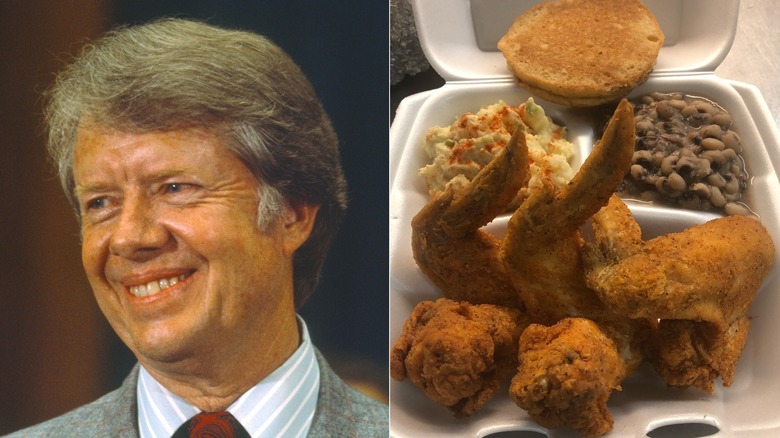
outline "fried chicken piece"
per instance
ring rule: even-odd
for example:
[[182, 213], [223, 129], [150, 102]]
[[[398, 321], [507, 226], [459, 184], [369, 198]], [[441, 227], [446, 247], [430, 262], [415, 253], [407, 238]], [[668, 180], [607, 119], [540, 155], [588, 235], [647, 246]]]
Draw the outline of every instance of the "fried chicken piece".
[[741, 315], [724, 331], [717, 330], [711, 323], [683, 320], [660, 320], [650, 339], [648, 356], [655, 369], [669, 386], [680, 387], [695, 387], [711, 394], [714, 393], [714, 383], [719, 375], [722, 379], [724, 386], [729, 387], [733, 382], [737, 362], [746, 343], [749, 330], [749, 318], [745, 315]]
[[617, 108], [602, 137], [570, 183], [557, 193], [550, 182], [534, 190], [510, 219], [501, 247], [500, 256], [530, 315], [541, 323], [552, 324], [570, 315], [581, 315], [591, 318], [605, 313], [602, 304], [585, 283], [580, 253], [583, 242], [578, 229], [608, 201], [629, 168], [634, 151], [635, 133], [632, 105], [625, 98]]
[[[531, 388], [535, 398], [531, 401], [527, 396], [517, 396], [534, 420], [557, 427], [566, 425], [585, 430], [583, 419], [598, 414], [599, 419], [590, 433], [604, 433], [612, 427], [611, 417], [606, 411], [606, 399], [619, 382], [637, 367], [643, 359], [641, 339], [647, 324], [643, 321], [634, 321], [607, 309], [585, 282], [581, 253], [584, 242], [579, 231], [580, 227], [609, 200], [630, 166], [634, 148], [635, 132], [632, 106], [624, 99], [618, 106], [601, 139], [568, 186], [556, 193], [550, 184], [531, 193], [510, 220], [502, 244], [500, 256], [532, 319], [547, 325], [552, 325], [571, 316], [579, 316], [595, 321], [588, 323], [566, 323], [552, 333], [559, 333], [565, 329], [574, 333], [565, 342], [580, 349], [599, 351], [600, 365], [590, 370], [591, 362], [576, 362], [565, 370], [573, 374], [565, 379], [574, 387], [553, 391], [543, 391]], [[549, 368], [548, 363], [556, 363], [556, 357], [544, 359], [549, 350], [542, 341], [522, 346], [526, 358], [518, 371], [518, 380], [529, 386], [524, 367], [529, 366], [531, 370]], [[585, 328], [591, 332], [610, 333], [609, 342], [604, 336], [592, 338], [575, 334]], [[588, 379], [575, 384], [580, 376]]]
[[480, 228], [505, 211], [523, 185], [527, 182], [529, 161], [524, 132], [518, 129], [507, 145], [472, 181], [468, 186], [459, 191], [450, 186], [446, 190], [430, 200], [412, 220], [412, 247], [414, 259], [421, 270], [441, 291], [448, 298], [480, 304], [484, 303], [520, 307], [522, 303], [498, 256], [500, 241]]
[[569, 426], [587, 436], [603, 435], [612, 429], [614, 421], [607, 407], [607, 401], [612, 391], [620, 388], [620, 382], [632, 371], [621, 358], [614, 337], [619, 335], [585, 318], [566, 318], [551, 326], [532, 324], [521, 334], [518, 372], [511, 381], [510, 397], [517, 405], [526, 410], [534, 420], [544, 427], [553, 428]]
[[486, 304], [478, 305], [442, 298], [435, 301], [424, 301], [417, 305], [404, 325], [402, 333], [393, 346], [390, 359], [391, 377], [397, 381], [408, 379], [421, 390], [429, 399], [448, 408], [457, 417], [469, 416], [481, 408], [498, 390], [501, 382], [516, 370], [518, 341], [521, 332], [529, 323], [519, 309]]
[[635, 134], [632, 105], [625, 98], [618, 106], [603, 135], [568, 186], [556, 192], [550, 183], [532, 192], [509, 221], [506, 234], [502, 242], [500, 256], [532, 319], [549, 325], [570, 316], [581, 316], [621, 328], [623, 332], [632, 335], [636, 330], [634, 323], [606, 308], [585, 282], [581, 253], [584, 242], [579, 231], [580, 227], [609, 200], [630, 166], [634, 148]]
[[721, 376], [726, 387], [732, 383], [737, 360], [745, 344], [748, 328], [747, 311], [762, 283], [774, 264], [775, 250], [771, 236], [757, 219], [741, 216], [722, 217], [684, 230], [643, 241], [640, 230], [628, 208], [619, 198], [614, 197], [609, 204], [592, 218], [595, 240], [583, 252], [587, 282], [605, 304], [616, 312], [632, 317], [660, 321], [653, 331], [649, 354], [651, 362], [668, 384], [674, 386], [694, 386], [712, 394], [716, 376]]
[[771, 236], [758, 220], [744, 216], [732, 216], [715, 219], [680, 232], [663, 235], [645, 242], [641, 240], [641, 233], [628, 208], [619, 198], [614, 197], [607, 207], [592, 217], [595, 241], [585, 252], [588, 283], [604, 302], [616, 312], [635, 318], [681, 319], [706, 321], [716, 325], [719, 330], [725, 330], [738, 315], [744, 314], [774, 262], [774, 246]]

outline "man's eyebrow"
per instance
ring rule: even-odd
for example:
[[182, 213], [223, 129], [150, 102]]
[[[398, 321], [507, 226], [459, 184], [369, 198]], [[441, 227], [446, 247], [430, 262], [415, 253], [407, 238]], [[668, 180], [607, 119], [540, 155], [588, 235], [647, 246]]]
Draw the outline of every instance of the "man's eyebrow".
[[154, 182], [167, 179], [173, 177], [184, 175], [192, 171], [182, 167], [183, 168], [168, 168], [155, 172], [144, 178], [145, 179]]
[[93, 183], [77, 184], [74, 188], [74, 192], [77, 198], [83, 193], [98, 192], [104, 192], [110, 190], [110, 185], [105, 183], [95, 182], [91, 182]]
[[[155, 172], [143, 177], [143, 180], [147, 182], [156, 182], [187, 174], [192, 170], [184, 167], [180, 168], [168, 168]], [[81, 193], [98, 192], [110, 191], [115, 185], [111, 183], [97, 182], [87, 182], [75, 185], [74, 192], [78, 197]]]

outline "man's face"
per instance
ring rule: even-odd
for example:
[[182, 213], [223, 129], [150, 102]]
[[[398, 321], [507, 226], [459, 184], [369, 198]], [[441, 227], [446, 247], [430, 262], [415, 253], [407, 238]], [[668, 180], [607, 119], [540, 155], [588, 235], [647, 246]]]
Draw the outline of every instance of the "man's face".
[[241, 354], [242, 349], [255, 348], [279, 326], [278, 317], [294, 315], [292, 300], [292, 253], [306, 238], [309, 228], [302, 230], [286, 225], [287, 218], [294, 222], [296, 214], [287, 207], [284, 217], [263, 232], [256, 226], [257, 204], [256, 183], [249, 169], [213, 136], [202, 130], [126, 134], [110, 131], [81, 129], [77, 139], [74, 162], [76, 192], [82, 219], [82, 260], [98, 303], [113, 328], [139, 359], [168, 362], [207, 356], [222, 348], [228, 356]]

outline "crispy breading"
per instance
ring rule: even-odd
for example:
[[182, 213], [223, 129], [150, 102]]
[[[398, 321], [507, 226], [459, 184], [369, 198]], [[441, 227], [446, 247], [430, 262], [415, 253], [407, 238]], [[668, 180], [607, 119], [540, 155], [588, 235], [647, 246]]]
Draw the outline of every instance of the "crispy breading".
[[[541, 424], [551, 427], [570, 426], [589, 434], [602, 434], [612, 428], [612, 419], [606, 408], [606, 400], [623, 379], [639, 365], [643, 358], [640, 340], [646, 326], [645, 321], [636, 321], [612, 312], [586, 285], [581, 257], [582, 241], [579, 230], [586, 220], [607, 202], [630, 166], [635, 137], [632, 106], [624, 99], [616, 110], [603, 136], [568, 186], [556, 192], [550, 185], [531, 194], [509, 221], [502, 245], [501, 256], [511, 279], [520, 293], [530, 317], [554, 328], [535, 326], [526, 330], [521, 341], [522, 359], [513, 388], [515, 401]], [[581, 354], [599, 354], [601, 362], [588, 360], [569, 367], [556, 368], [561, 360], [559, 347]], [[535, 387], [530, 375], [552, 366], [551, 376]], [[566, 385], [548, 390], [539, 390], [547, 383], [558, 385], [558, 379], [565, 379]], [[597, 363], [596, 368], [579, 370], [580, 366], [588, 367]], [[584, 317], [574, 320], [566, 319], [572, 316]], [[546, 346], [546, 342], [559, 342], [552, 346]]]
[[602, 435], [612, 429], [614, 419], [607, 408], [607, 402], [613, 390], [620, 389], [620, 383], [631, 371], [619, 352], [619, 344], [613, 340], [614, 333], [585, 318], [566, 318], [549, 327], [532, 323], [521, 335], [520, 344], [518, 372], [512, 380], [510, 388], [510, 397], [517, 405], [526, 410], [533, 419], [544, 427], [553, 428], [568, 426], [587, 436]]
[[489, 164], [485, 166], [469, 185], [461, 190], [456, 190], [451, 186], [429, 201], [412, 220], [412, 248], [414, 259], [421, 270], [441, 291], [446, 297], [457, 300], [467, 300], [473, 303], [485, 303], [512, 306], [522, 306], [522, 302], [507, 275], [499, 257], [500, 240], [480, 228], [505, 211], [527, 180], [529, 163], [525, 135], [521, 130], [517, 130], [507, 145]]
[[518, 338], [528, 322], [520, 310], [487, 304], [478, 305], [441, 298], [435, 301], [425, 301], [417, 305], [404, 325], [402, 333], [392, 348], [390, 361], [391, 377], [397, 380], [409, 379], [431, 400], [448, 408], [458, 417], [468, 416], [480, 409], [498, 391], [501, 381], [509, 377], [516, 369]]
[[747, 311], [774, 262], [775, 250], [771, 236], [758, 220], [743, 216], [722, 217], [688, 228], [681, 232], [666, 234], [644, 242], [629, 209], [619, 198], [613, 197], [607, 206], [591, 218], [596, 242], [586, 246], [583, 256], [588, 284], [613, 311], [634, 318], [642, 318], [654, 321], [661, 320], [655, 329], [649, 351], [650, 360], [668, 384], [676, 386], [695, 386], [712, 393], [715, 378], [721, 375], [726, 386], [731, 384], [737, 360], [744, 345], [748, 329]]
[[749, 318], [745, 315], [741, 315], [724, 331], [717, 330], [711, 323], [683, 320], [661, 320], [653, 332], [648, 345], [648, 359], [658, 373], [669, 386], [680, 387], [692, 386], [709, 393], [714, 393], [714, 382], [720, 375], [724, 386], [729, 387], [733, 382], [737, 362], [746, 343], [749, 330]]
[[635, 136], [632, 105], [624, 99], [615, 111], [603, 136], [567, 187], [556, 192], [550, 183], [533, 192], [510, 219], [502, 244], [500, 256], [529, 313], [540, 322], [551, 324], [567, 316], [578, 315], [597, 318], [605, 313], [602, 304], [585, 283], [580, 255], [582, 243], [579, 228], [608, 201], [630, 166], [634, 148]]

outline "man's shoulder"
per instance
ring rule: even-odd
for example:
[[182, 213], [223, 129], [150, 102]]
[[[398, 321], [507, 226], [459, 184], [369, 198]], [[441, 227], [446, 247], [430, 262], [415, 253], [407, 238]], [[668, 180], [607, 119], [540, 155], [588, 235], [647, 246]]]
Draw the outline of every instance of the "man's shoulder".
[[318, 361], [320, 368], [321, 380], [316, 413], [310, 431], [309, 437], [333, 436], [333, 432], [341, 436], [378, 437], [387, 437], [389, 432], [389, 418], [387, 405], [371, 398], [358, 391], [341, 380], [329, 366], [323, 357], [317, 352]]
[[34, 426], [16, 432], [8, 436], [9, 438], [48, 437], [97, 436], [137, 437], [137, 429], [135, 425], [137, 415], [135, 389], [137, 378], [137, 367], [131, 373], [121, 387], [103, 396], [96, 400], [57, 417]]
[[372, 398], [367, 396], [350, 386], [345, 384], [348, 390], [349, 402], [351, 406], [352, 418], [357, 434], [356, 436], [366, 437], [370, 436], [387, 437], [389, 433], [389, 419], [388, 406]]

